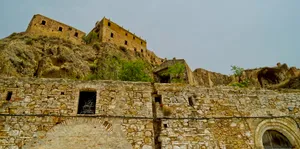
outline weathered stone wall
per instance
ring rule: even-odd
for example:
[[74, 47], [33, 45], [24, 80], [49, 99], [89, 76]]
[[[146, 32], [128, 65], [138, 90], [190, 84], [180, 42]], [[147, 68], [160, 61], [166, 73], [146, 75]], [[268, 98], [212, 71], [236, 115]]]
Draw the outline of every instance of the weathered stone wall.
[[29, 24], [27, 29], [26, 32], [27, 33], [35, 35], [49, 36], [53, 36], [69, 40], [75, 43], [80, 44], [82, 43], [82, 37], [85, 36], [85, 33], [77, 29], [67, 25], [54, 20], [44, 16], [37, 14], [38, 15], [34, 15], [30, 23]]
[[[148, 148], [153, 146], [152, 101], [151, 97], [152, 89], [150, 83], [136, 83], [120, 82], [102, 81], [88, 82], [74, 81], [59, 79], [23, 79], [8, 78], [4, 79], [0, 79], [0, 97], [1, 131], [0, 146], [16, 148], [18, 147], [31, 148], [83, 148], [87, 147], [96, 148]], [[96, 109], [95, 114], [77, 114], [79, 94], [80, 91], [97, 91], [96, 102]], [[12, 92], [11, 100], [6, 100], [8, 92]], [[58, 138], [66, 140], [62, 142]], [[82, 145], [78, 145], [77, 140]]]
[[147, 49], [147, 42], [143, 39], [132, 33], [128, 30], [127, 30], [110, 20], [106, 18], [104, 18], [99, 22], [97, 22], [94, 28], [91, 32], [95, 32], [97, 35], [99, 41], [102, 42], [108, 42], [116, 44], [116, 45], [124, 47], [129, 50], [133, 51], [141, 56], [146, 58], [150, 63], [157, 65], [161, 63], [162, 59], [155, 55], [155, 53]]
[[[60, 79], [0, 78], [0, 148], [76, 148], [136, 148], [149, 149], [154, 148], [181, 149], [216, 149], [232, 149], [263, 148], [262, 137], [266, 130], [275, 130], [286, 136], [295, 149], [300, 147], [300, 90], [282, 90], [278, 91], [249, 89], [242, 89], [226, 87], [207, 88], [181, 84], [160, 84], [107, 81], [76, 81]], [[79, 94], [80, 91], [96, 91], [96, 109], [95, 114], [77, 114]], [[11, 98], [7, 98], [10, 91], [12, 94]]]
[[[157, 106], [157, 118], [162, 118], [160, 140], [161, 138], [163, 148], [233, 148], [237, 149], [256, 148], [262, 148], [262, 134], [268, 129], [272, 129], [291, 137], [290, 141], [299, 149], [300, 138], [299, 119], [300, 111], [300, 91], [290, 90], [277, 91], [248, 89], [238, 89], [226, 87], [218, 88], [201, 88], [184, 85], [156, 84], [157, 94], [162, 96], [161, 106]], [[264, 126], [266, 129], [262, 129]]]

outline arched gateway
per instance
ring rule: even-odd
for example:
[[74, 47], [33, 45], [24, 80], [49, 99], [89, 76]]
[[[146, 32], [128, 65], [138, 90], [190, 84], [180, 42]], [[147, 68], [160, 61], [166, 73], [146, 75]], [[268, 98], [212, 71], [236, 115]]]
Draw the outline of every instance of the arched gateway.
[[300, 131], [298, 127], [296, 122], [293, 119], [289, 118], [280, 118], [276, 119], [268, 119], [263, 121], [258, 125], [256, 130], [255, 131], [255, 149], [295, 149], [300, 147]]
[[279, 132], [275, 130], [267, 130], [264, 134], [262, 139], [264, 148], [267, 149], [292, 149], [293, 147], [289, 140], [284, 135]]

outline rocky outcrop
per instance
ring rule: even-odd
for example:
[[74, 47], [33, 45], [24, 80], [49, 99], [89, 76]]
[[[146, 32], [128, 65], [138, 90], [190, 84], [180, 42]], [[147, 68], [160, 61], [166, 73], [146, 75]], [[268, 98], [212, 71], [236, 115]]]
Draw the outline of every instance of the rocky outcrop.
[[209, 71], [201, 68], [199, 68], [193, 71], [194, 78], [195, 78], [199, 85], [206, 86], [213, 86], [224, 85], [228, 85], [233, 79], [234, 78], [223, 74], [218, 73]]
[[37, 36], [29, 36], [26, 34], [20, 33], [18, 34], [14, 33], [8, 37], [0, 40], [0, 75], [5, 76], [27, 77], [50, 78], [69, 78], [84, 79], [95, 72], [96, 68], [100, 66], [103, 73], [103, 79], [116, 79], [113, 74], [117, 74], [118, 69], [122, 60], [126, 61], [130, 60], [141, 59], [148, 63], [150, 63], [143, 58], [143, 55], [139, 55], [125, 48], [118, 47], [117, 45], [109, 43], [95, 43], [91, 45], [84, 45], [86, 44], [76, 45], [69, 41], [57, 37]]

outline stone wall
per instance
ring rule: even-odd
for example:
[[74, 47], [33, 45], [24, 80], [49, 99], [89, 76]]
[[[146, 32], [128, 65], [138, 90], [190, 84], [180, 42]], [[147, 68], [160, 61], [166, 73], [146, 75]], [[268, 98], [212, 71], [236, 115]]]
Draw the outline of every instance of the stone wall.
[[128, 30], [127, 30], [110, 20], [104, 17], [101, 21], [97, 22], [95, 26], [92, 30], [91, 32], [95, 32], [97, 35], [99, 41], [102, 42], [108, 42], [113, 43], [119, 46], [121, 46], [129, 50], [133, 51], [141, 56], [146, 58], [149, 62], [153, 64], [158, 65], [162, 62], [162, 59], [155, 55], [155, 53], [147, 49], [147, 44], [146, 40], [143, 39], [132, 33]]
[[157, 118], [162, 118], [160, 138], [162, 142], [162, 148], [223, 148], [230, 149], [262, 148], [262, 134], [267, 130], [272, 129], [286, 135], [290, 140], [296, 148], [300, 148], [300, 131], [299, 127], [300, 117], [300, 90], [288, 90], [277, 91], [248, 89], [240, 89], [227, 87], [209, 88], [202, 88], [185, 85], [156, 84], [157, 94], [162, 97], [161, 106], [157, 106]]
[[81, 44], [82, 42], [82, 37], [86, 36], [85, 35], [85, 33], [77, 29], [67, 25], [54, 20], [47, 17], [43, 16], [39, 14], [35, 14], [37, 15], [34, 15], [27, 28], [26, 33], [33, 34], [33, 35], [52, 36], [61, 38], [69, 40], [73, 42], [74, 43]]
[[[112, 81], [78, 81], [59, 79], [0, 78], [0, 148], [50, 148], [111, 148], [115, 149], [120, 148], [149, 149], [153, 148], [180, 149], [232, 149], [263, 148], [262, 137], [266, 130], [276, 130], [285, 136], [295, 148], [300, 148], [300, 90], [282, 90], [278, 91], [264, 90], [257, 90], [253, 88], [243, 89], [228, 87], [222, 87], [208, 88], [183, 84], [158, 84]], [[77, 114], [80, 91], [96, 91], [96, 107], [95, 114]]]
[[[3, 148], [7, 147], [16, 148], [64, 148], [68, 147], [77, 148], [83, 148], [87, 147], [96, 148], [151, 148], [154, 143], [153, 139], [152, 108], [151, 94], [152, 90], [150, 83], [135, 83], [104, 81], [86, 82], [57, 79], [21, 79], [8, 78], [4, 79], [0, 79], [0, 115], [1, 124], [0, 128], [1, 132], [0, 145]], [[80, 91], [97, 91], [96, 102], [96, 109], [95, 114], [77, 114], [79, 94]], [[12, 93], [11, 98], [7, 99], [8, 92]], [[74, 140], [80, 141], [80, 146]], [[62, 142], [58, 138], [66, 140]]]

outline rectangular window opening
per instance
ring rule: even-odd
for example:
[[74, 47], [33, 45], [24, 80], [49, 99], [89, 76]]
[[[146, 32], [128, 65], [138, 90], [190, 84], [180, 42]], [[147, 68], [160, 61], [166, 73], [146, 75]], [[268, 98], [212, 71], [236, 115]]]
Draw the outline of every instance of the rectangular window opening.
[[137, 50], [134, 46], [134, 50], [136, 53]]
[[135, 37], [133, 37], [133, 40], [135, 40]]
[[96, 102], [96, 91], [80, 91], [78, 107], [78, 114], [95, 114]]
[[10, 101], [12, 96], [12, 91], [8, 91], [6, 98], [7, 101]]
[[125, 37], [126, 36], [129, 34], [125, 33]]
[[127, 45], [128, 44], [126, 40], [125, 41], [125, 45]]
[[76, 37], [78, 37], [78, 33], [76, 31], [74, 35]]
[[60, 28], [57, 30], [62, 32], [63, 28], [62, 27], [58, 27]]
[[162, 96], [161, 95], [157, 95], [155, 98], [155, 103], [163, 104], [162, 103]]
[[111, 36], [112, 39], [114, 36], [114, 34], [112, 32], [110, 36]]
[[46, 25], [46, 21], [44, 20], [43, 19], [41, 24], [43, 25]]
[[143, 49], [141, 49], [142, 54], [143, 53]]
[[108, 26], [111, 26], [111, 24], [112, 23], [108, 22]]
[[194, 102], [192, 98], [193, 97], [188, 97], [188, 99], [189, 105], [193, 107], [194, 106]]

